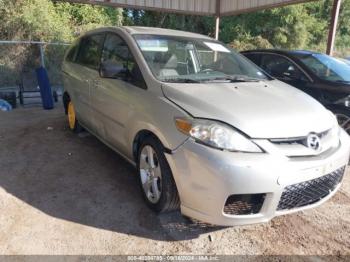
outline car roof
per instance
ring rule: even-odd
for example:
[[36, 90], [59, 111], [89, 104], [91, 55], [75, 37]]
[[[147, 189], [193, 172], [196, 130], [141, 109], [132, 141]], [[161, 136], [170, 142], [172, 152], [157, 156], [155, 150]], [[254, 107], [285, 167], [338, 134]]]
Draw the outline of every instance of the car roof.
[[298, 55], [296, 54], [303, 55], [321, 54], [323, 54], [318, 52], [306, 50], [292, 50], [274, 49], [257, 49], [255, 50], [248, 50], [240, 52], [242, 53], [253, 53], [257, 52], [272, 53], [290, 55]]
[[211, 40], [215, 40], [207, 36], [195, 33], [188, 32], [184, 31], [169, 29], [160, 28], [152, 27], [128, 26], [121, 26], [119, 27], [103, 27], [90, 31], [85, 34], [88, 34], [102, 32], [107, 31], [105, 30], [121, 29], [132, 35], [139, 34], [159, 35], [174, 36], [205, 39], [213, 41]]

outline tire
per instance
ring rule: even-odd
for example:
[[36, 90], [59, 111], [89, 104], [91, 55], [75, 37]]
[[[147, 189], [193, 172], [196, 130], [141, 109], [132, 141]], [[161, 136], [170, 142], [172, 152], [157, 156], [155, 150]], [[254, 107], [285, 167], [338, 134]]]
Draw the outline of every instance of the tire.
[[138, 152], [137, 166], [140, 188], [144, 199], [149, 207], [155, 212], [160, 213], [173, 211], [179, 209], [180, 205], [180, 200], [174, 179], [171, 170], [164, 154], [164, 149], [161, 143], [154, 137], [150, 136], [145, 138], [142, 142]]
[[338, 109], [334, 109], [333, 112], [336, 116], [338, 120], [339, 125], [350, 135], [350, 112], [346, 111], [347, 110]]
[[73, 103], [74, 102], [70, 101], [67, 104], [67, 115], [68, 125], [69, 129], [75, 133], [79, 133], [83, 131], [83, 127], [80, 125], [76, 117], [76, 115]]

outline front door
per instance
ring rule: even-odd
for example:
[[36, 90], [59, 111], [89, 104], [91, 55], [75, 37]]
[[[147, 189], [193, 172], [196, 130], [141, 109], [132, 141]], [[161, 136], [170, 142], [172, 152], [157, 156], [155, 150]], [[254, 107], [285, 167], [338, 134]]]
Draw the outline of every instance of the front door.
[[[126, 153], [128, 149], [127, 146], [127, 131], [126, 129], [127, 121], [134, 112], [136, 105], [139, 105], [146, 91], [141, 81], [134, 81], [143, 77], [125, 41], [118, 35], [114, 33], [108, 33], [106, 36], [102, 53], [100, 72], [100, 76], [94, 79], [91, 91], [92, 107], [98, 136], [122, 153]], [[138, 74], [136, 77], [136, 71]]]

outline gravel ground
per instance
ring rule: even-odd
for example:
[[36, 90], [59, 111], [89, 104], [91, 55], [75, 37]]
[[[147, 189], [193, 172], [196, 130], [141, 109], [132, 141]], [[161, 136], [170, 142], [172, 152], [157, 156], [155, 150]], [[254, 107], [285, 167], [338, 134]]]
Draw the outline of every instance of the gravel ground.
[[150, 254], [275, 254], [350, 255], [350, 175], [346, 176], [341, 189], [333, 198], [323, 205], [315, 209], [276, 218], [269, 223], [242, 227], [220, 228], [204, 228], [188, 221], [177, 212], [158, 216], [151, 212], [144, 204], [138, 187], [134, 168], [120, 157], [88, 133], [76, 135], [67, 130], [63, 109], [59, 107], [50, 111], [45, 111], [40, 108], [17, 109], [10, 112], [0, 112], [0, 254]]

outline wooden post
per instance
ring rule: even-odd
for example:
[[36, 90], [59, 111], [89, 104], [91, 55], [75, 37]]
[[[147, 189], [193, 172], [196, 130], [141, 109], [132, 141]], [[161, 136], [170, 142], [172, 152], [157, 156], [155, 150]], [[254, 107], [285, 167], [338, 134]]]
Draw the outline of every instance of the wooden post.
[[334, 0], [333, 5], [331, 21], [329, 31], [327, 46], [327, 50], [326, 53], [331, 56], [333, 55], [335, 39], [336, 36], [337, 26], [339, 14], [341, 4], [341, 0]]

